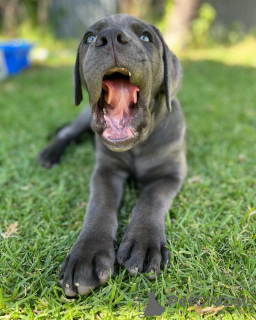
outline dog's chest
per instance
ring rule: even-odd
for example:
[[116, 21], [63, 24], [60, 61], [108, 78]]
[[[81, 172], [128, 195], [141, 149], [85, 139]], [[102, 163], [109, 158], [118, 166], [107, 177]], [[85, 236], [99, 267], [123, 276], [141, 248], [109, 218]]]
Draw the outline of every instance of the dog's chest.
[[171, 171], [172, 161], [172, 156], [169, 148], [159, 148], [155, 150], [151, 150], [142, 148], [136, 148], [132, 149], [133, 159], [131, 166], [134, 175], [138, 180], [143, 179], [146, 177], [159, 177], [166, 174]]

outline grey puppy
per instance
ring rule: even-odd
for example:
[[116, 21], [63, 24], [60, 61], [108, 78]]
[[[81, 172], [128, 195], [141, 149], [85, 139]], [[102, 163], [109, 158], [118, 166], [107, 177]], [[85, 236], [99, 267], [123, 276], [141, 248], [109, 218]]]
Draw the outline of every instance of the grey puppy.
[[82, 133], [90, 129], [90, 124], [96, 135], [96, 163], [91, 180], [91, 191], [83, 226], [79, 237], [62, 264], [59, 278], [59, 282], [67, 296], [83, 295], [107, 281], [114, 268], [116, 258], [115, 247], [116, 234], [118, 225], [117, 214], [123, 192], [125, 182], [129, 176], [133, 176], [140, 191], [140, 196], [132, 212], [131, 221], [125, 232], [117, 253], [117, 262], [128, 270], [129, 274], [134, 275], [138, 272], [150, 273], [149, 278], [154, 279], [169, 259], [169, 252], [166, 247], [165, 216], [171, 204], [181, 187], [186, 175], [185, 136], [185, 123], [179, 102], [174, 97], [180, 87], [182, 75], [180, 64], [176, 56], [169, 50], [157, 28], [129, 15], [120, 14], [111, 16], [98, 22], [89, 28], [79, 45], [74, 71], [75, 95], [75, 104], [79, 105], [82, 99], [82, 84], [87, 88], [91, 108], [85, 109], [73, 123], [62, 128], [57, 134], [53, 142], [39, 154], [39, 162], [46, 167], [50, 167], [59, 161], [67, 145], [78, 138]]

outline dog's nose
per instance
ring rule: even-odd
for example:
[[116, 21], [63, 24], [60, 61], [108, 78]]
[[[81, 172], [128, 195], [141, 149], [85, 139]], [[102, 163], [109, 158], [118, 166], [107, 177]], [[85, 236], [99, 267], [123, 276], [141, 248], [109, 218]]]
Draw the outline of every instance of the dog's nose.
[[103, 46], [105, 47], [112, 44], [115, 46], [120, 44], [123, 45], [127, 44], [130, 40], [130, 38], [126, 33], [119, 29], [113, 28], [109, 29], [106, 29], [101, 31], [98, 35], [96, 39], [96, 44], [95, 42], [96, 47], [100, 47]]

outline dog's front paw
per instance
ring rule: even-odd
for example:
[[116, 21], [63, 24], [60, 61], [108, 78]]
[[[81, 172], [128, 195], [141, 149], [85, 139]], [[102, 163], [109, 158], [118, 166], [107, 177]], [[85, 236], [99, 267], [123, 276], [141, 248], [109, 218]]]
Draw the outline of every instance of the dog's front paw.
[[150, 273], [148, 277], [150, 280], [155, 279], [156, 276], [160, 274], [162, 267], [168, 263], [170, 254], [168, 249], [165, 247], [166, 241], [165, 233], [163, 229], [153, 225], [150, 226], [142, 223], [138, 223], [134, 224], [130, 224], [126, 231], [117, 253], [117, 262], [121, 265], [125, 267], [133, 277], [137, 272], [141, 272]]
[[47, 168], [51, 168], [54, 165], [58, 164], [64, 152], [65, 148], [67, 144], [63, 139], [63, 141], [59, 140], [61, 141], [55, 141], [52, 143], [47, 147], [40, 152], [38, 156], [38, 160], [41, 165]]
[[115, 259], [115, 252], [113, 239], [105, 239], [103, 235], [101, 239], [93, 237], [77, 241], [66, 258], [64, 260], [62, 264], [58, 280], [64, 291], [67, 296], [72, 297], [76, 296], [78, 294], [83, 295], [87, 294], [100, 285], [105, 283], [113, 272]]

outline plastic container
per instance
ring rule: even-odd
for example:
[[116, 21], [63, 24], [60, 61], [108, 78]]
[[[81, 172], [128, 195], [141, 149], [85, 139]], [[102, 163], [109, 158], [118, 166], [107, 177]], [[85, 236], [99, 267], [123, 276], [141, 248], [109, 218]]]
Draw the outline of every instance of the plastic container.
[[29, 53], [31, 49], [34, 45], [25, 41], [17, 40], [10, 40], [12, 41], [4, 42], [0, 42], [0, 51], [2, 51], [2, 54], [5, 60], [6, 70], [7, 68], [7, 74], [12, 75], [19, 73], [22, 70], [29, 67], [30, 66]]

